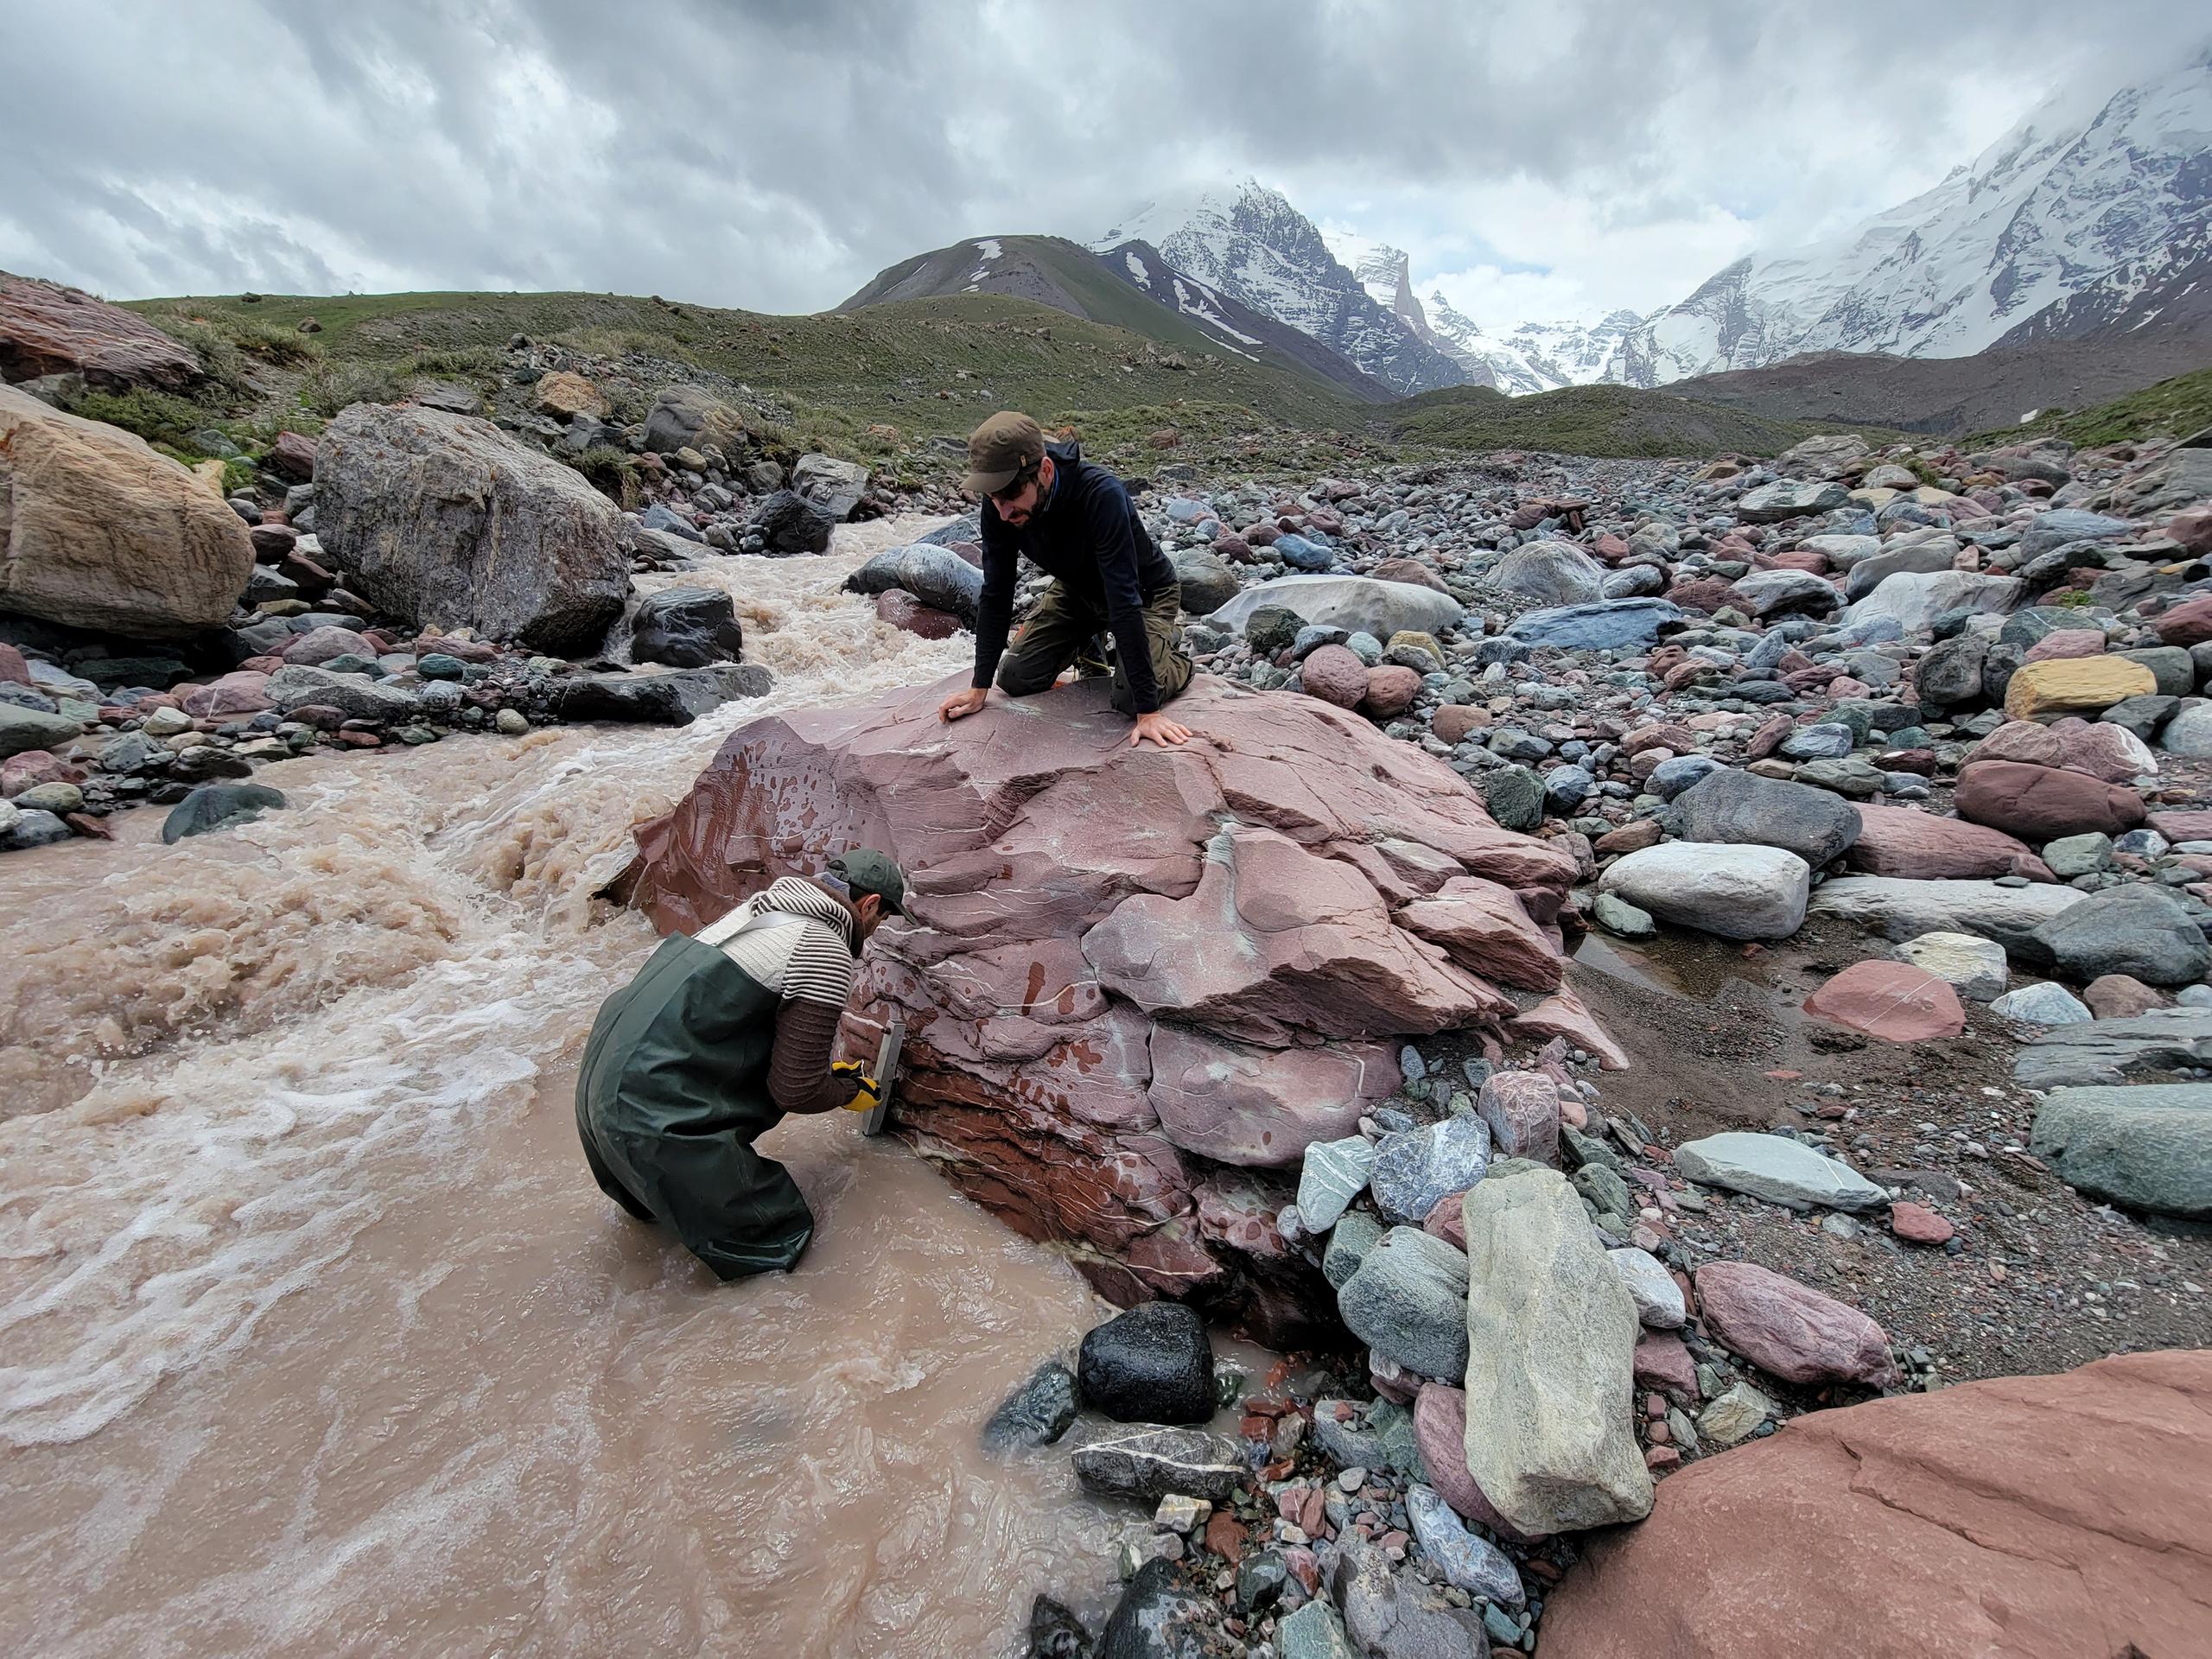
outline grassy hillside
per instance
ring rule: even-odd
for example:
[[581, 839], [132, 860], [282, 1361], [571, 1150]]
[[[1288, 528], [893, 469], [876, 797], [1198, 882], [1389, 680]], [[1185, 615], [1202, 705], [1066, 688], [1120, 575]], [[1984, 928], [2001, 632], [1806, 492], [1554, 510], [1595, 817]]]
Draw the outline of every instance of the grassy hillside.
[[[411, 378], [425, 376], [492, 384], [504, 370], [504, 346], [517, 333], [608, 359], [634, 353], [728, 377], [787, 412], [793, 443], [870, 458], [929, 452], [931, 439], [963, 437], [982, 416], [1004, 406], [1027, 409], [1049, 426], [1072, 425], [1096, 447], [1151, 451], [1151, 436], [1172, 429], [1185, 442], [1219, 444], [1259, 465], [1305, 466], [1306, 451], [1368, 450], [1367, 410], [1345, 402], [1318, 379], [1214, 354], [1193, 329], [1189, 350], [1162, 353], [1154, 337], [1006, 296], [964, 296], [887, 303], [855, 314], [779, 316], [601, 294], [423, 294], [335, 296], [198, 296], [132, 302], [132, 308], [232, 368], [202, 418], [311, 424], [353, 400], [404, 396]], [[297, 325], [312, 316], [321, 332], [302, 336]], [[1161, 322], [1180, 326], [1170, 312], [1147, 307]]]
[[2183, 437], [2212, 426], [2212, 367], [2166, 379], [2107, 403], [2075, 412], [2051, 410], [2029, 423], [1987, 430], [1965, 441], [1962, 447], [1979, 448], [2015, 443], [2036, 435], [2054, 435], [2084, 448], [2156, 438]]
[[1771, 456], [1815, 432], [1858, 429], [1876, 441], [1891, 441], [1898, 435], [1820, 422], [1778, 420], [1658, 391], [1611, 385], [1590, 385], [1514, 398], [1488, 388], [1457, 387], [1426, 393], [1395, 404], [1385, 413], [1394, 435], [1411, 442], [1476, 450], [1511, 448], [1614, 457], [1707, 457], [1726, 451]]
[[686, 377], [751, 393], [775, 450], [818, 448], [892, 467], [910, 480], [950, 478], [966, 433], [991, 410], [1017, 406], [1083, 437], [1090, 454], [1136, 474], [1184, 461], [1212, 472], [1315, 474], [1506, 447], [1609, 456], [1704, 456], [1726, 449], [1770, 455], [1830, 423], [1773, 420], [1659, 392], [1591, 385], [1514, 400], [1485, 388], [1453, 388], [1382, 407], [1348, 401], [1324, 379], [1214, 353], [1188, 324], [1091, 267], [1069, 262], [1068, 280], [1084, 283], [1084, 302], [1145, 323], [1145, 334], [1004, 295], [959, 295], [874, 303], [858, 312], [782, 317], [635, 297], [582, 294], [200, 296], [133, 302], [133, 308], [197, 348], [213, 378], [194, 399], [145, 391], [86, 398], [81, 412], [130, 428], [187, 459], [227, 454], [226, 441], [257, 454], [282, 426], [312, 432], [350, 402], [406, 398], [427, 378], [498, 387], [510, 369], [506, 342], [517, 333], [605, 361], [632, 390], [617, 402], [614, 420], [639, 420], [654, 386]]

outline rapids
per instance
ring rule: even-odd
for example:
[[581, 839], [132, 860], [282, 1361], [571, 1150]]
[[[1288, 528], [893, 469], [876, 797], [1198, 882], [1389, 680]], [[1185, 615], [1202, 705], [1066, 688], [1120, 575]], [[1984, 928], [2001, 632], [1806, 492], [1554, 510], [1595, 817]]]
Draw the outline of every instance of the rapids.
[[898, 633], [837, 584], [868, 554], [928, 524], [847, 526], [823, 559], [712, 558], [677, 579], [728, 587], [775, 690], [681, 729], [583, 727], [285, 761], [257, 773], [293, 804], [251, 825], [162, 847], [158, 809], [118, 816], [114, 843], [75, 841], [0, 861], [0, 1651], [44, 1656], [690, 1652], [844, 1656], [1004, 1652], [1040, 1587], [1097, 1613], [1109, 1595], [1111, 1514], [1077, 1492], [1061, 1457], [986, 1460], [976, 1426], [1041, 1356], [1073, 1343], [1099, 1307], [1074, 1271], [961, 1199], [895, 1141], [863, 1141], [851, 1117], [791, 1121], [763, 1143], [791, 1166], [820, 1223], [800, 1271], [720, 1287], [664, 1234], [633, 1224], [594, 1188], [575, 1141], [572, 1077], [593, 1012], [654, 944], [645, 922], [590, 895], [626, 858], [632, 823], [664, 809], [735, 726], [774, 709], [933, 680], [965, 664], [970, 645]]

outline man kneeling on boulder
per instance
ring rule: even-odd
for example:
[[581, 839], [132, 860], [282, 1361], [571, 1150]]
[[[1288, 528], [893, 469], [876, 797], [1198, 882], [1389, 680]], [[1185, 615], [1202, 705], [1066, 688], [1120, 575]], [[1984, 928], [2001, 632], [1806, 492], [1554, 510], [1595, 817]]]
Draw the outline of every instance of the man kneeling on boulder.
[[[973, 685], [940, 705], [941, 719], [956, 721], [984, 708], [993, 680], [1007, 696], [1022, 697], [1049, 689], [1103, 632], [1115, 640], [1112, 707], [1135, 718], [1131, 747], [1147, 739], [1164, 746], [1185, 742], [1192, 732], [1160, 711], [1188, 684], [1192, 665], [1179, 651], [1180, 584], [1173, 568], [1154, 545], [1118, 477], [1082, 459], [1076, 443], [1046, 446], [1038, 423], [1026, 415], [1004, 410], [984, 422], [969, 437], [967, 488], [978, 498], [984, 560]], [[1023, 555], [1054, 578], [1005, 660], [1018, 563]]]
[[903, 914], [904, 874], [887, 855], [863, 849], [839, 856], [815, 882], [787, 875], [696, 935], [666, 938], [631, 982], [602, 1004], [588, 1039], [576, 1092], [576, 1119], [587, 1160], [601, 1190], [638, 1219], [662, 1222], [721, 1280], [794, 1266], [812, 1237], [814, 1217], [785, 1166], [754, 1152], [753, 1141], [788, 1114], [873, 1109], [882, 1090], [857, 1064], [830, 1060], [861, 950], [887, 911]]

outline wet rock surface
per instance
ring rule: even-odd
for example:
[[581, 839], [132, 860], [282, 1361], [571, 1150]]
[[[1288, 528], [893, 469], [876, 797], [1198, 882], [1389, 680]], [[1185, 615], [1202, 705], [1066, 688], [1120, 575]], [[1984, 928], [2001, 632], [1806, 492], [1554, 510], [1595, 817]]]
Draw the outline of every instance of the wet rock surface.
[[2209, 1524], [2212, 1370], [2202, 1352], [2113, 1357], [2058, 1376], [2006, 1378], [1803, 1416], [1784, 1433], [1700, 1464], [1664, 1484], [1650, 1521], [1599, 1542], [1552, 1599], [1545, 1641], [1591, 1659], [1779, 1659], [1833, 1653], [1838, 1630], [1870, 1651], [1966, 1652], [1996, 1640], [2022, 1655], [2184, 1651], [2199, 1643], [2212, 1609], [2198, 1543]]

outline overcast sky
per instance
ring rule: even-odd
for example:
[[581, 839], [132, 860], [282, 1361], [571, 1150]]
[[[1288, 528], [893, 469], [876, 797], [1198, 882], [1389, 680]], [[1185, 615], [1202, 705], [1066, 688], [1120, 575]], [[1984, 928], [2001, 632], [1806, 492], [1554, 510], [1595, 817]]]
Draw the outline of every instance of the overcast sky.
[[1257, 175], [1318, 221], [1406, 247], [1424, 295], [1433, 284], [1487, 327], [1668, 303], [1751, 247], [1794, 245], [1927, 188], [2051, 94], [2084, 101], [2182, 62], [2212, 34], [2196, 0], [1735, 0], [1336, 1], [1322, 3], [861, 0], [0, 0], [0, 54], [16, 62], [0, 99], [0, 266], [128, 298], [187, 292], [570, 289], [642, 293], [778, 312], [833, 306], [886, 264], [971, 235], [1042, 230], [1087, 239], [1146, 197], [1171, 188]]

